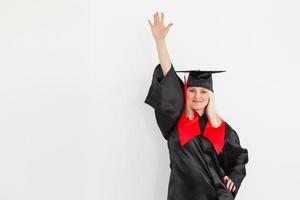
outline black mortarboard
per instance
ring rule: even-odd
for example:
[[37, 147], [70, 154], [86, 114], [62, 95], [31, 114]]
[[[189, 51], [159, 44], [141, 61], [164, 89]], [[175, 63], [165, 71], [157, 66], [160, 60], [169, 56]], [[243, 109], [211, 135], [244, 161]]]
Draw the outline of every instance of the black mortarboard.
[[188, 79], [187, 82], [187, 87], [202, 87], [211, 90], [213, 93], [213, 87], [212, 74], [214, 73], [227, 72], [225, 71], [210, 71], [192, 70], [187, 70], [183, 71], [177, 71], [175, 72], [180, 72], [189, 73]]

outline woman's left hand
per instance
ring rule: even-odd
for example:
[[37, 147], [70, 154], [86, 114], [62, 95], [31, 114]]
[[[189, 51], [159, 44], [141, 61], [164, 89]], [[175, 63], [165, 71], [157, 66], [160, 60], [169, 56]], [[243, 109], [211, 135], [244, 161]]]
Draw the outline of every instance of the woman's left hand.
[[227, 176], [224, 176], [223, 179], [224, 184], [226, 185], [226, 189], [230, 192], [234, 192], [236, 190], [236, 186], [235, 186], [233, 181]]
[[207, 115], [210, 121], [214, 128], [215, 127], [219, 127], [222, 122], [222, 120], [218, 114], [217, 113], [215, 108], [215, 104], [214, 93], [211, 91], [209, 91], [209, 97], [210, 95], [208, 106], [207, 104], [206, 111]]
[[213, 92], [209, 90], [208, 93], [209, 91], [209, 100], [206, 110], [208, 114], [212, 115], [216, 113], [215, 107], [215, 103], [214, 94]]

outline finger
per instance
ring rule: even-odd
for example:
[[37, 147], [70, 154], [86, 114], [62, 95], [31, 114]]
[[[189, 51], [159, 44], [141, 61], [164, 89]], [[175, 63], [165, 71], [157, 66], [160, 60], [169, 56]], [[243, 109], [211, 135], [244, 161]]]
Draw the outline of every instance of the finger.
[[170, 23], [169, 25], [168, 23], [167, 30], [171, 29], [170, 28], [173, 24], [174, 23]]
[[209, 91], [209, 95], [212, 99], [213, 97], [213, 92], [211, 91]]
[[231, 181], [230, 179], [229, 179], [226, 184], [226, 188], [229, 189], [229, 188]]
[[161, 16], [161, 21], [163, 25], [164, 23], [164, 13], [162, 11]]
[[151, 28], [153, 25], [149, 19], [148, 18], [148, 22]]
[[157, 17], [159, 23], [161, 20], [159, 12], [157, 12]]
[[226, 176], [222, 178], [224, 179], [223, 180], [224, 184], [226, 184], [227, 180], [228, 180]]
[[227, 191], [231, 191], [231, 190], [233, 186], [232, 182], [230, 182], [227, 189], [229, 190]]
[[231, 182], [229, 190], [231, 192], [234, 186], [233, 182]]
[[234, 186], [232, 191], [234, 192], [236, 190], [236, 186]]
[[155, 25], [157, 23], [156, 12], [153, 16], [153, 19]]
[[158, 12], [155, 13], [155, 17], [157, 24], [159, 21], [159, 19]]
[[224, 176], [223, 179], [223, 181], [227, 181], [228, 177], [226, 176]]

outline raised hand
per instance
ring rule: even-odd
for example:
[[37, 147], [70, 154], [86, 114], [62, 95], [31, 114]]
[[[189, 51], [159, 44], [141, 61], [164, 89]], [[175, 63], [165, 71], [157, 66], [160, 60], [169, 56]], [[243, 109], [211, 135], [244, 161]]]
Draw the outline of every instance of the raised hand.
[[156, 12], [153, 16], [153, 25], [149, 19], [148, 22], [150, 26], [152, 33], [153, 36], [155, 40], [164, 39], [169, 31], [170, 27], [174, 24], [173, 23], [169, 23], [166, 28], [164, 25], [164, 14], [165, 13], [161, 12], [161, 16], [160, 17], [158, 12]]

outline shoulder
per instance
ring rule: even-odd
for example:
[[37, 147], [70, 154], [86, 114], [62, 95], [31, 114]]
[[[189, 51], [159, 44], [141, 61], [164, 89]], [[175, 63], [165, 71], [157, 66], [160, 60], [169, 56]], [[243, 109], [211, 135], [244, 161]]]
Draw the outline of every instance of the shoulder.
[[229, 141], [233, 141], [237, 143], [240, 143], [238, 134], [237, 133], [235, 130], [236, 129], [233, 129], [231, 125], [225, 121], [225, 140]]

